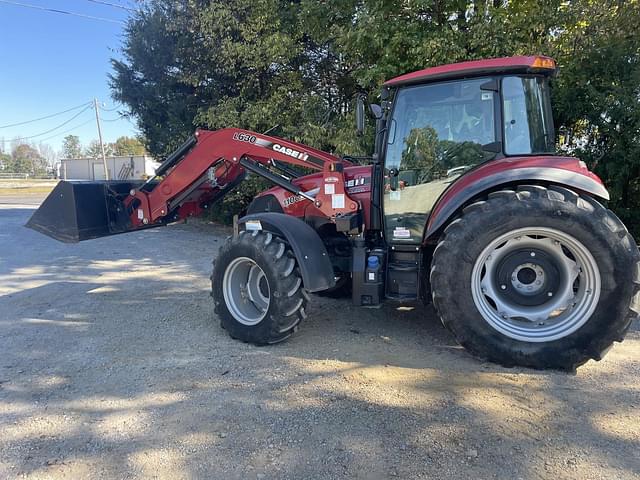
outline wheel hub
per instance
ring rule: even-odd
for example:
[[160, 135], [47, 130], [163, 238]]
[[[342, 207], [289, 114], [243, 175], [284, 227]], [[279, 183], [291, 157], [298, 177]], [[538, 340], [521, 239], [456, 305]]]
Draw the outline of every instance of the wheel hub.
[[587, 321], [597, 304], [600, 290], [600, 278], [597, 264], [588, 250], [577, 240], [565, 233], [554, 229], [537, 228], [533, 229], [520, 229], [501, 236], [489, 244], [480, 255], [475, 263], [472, 275], [472, 291], [474, 302], [483, 318], [494, 328], [504, 334], [518, 340], [540, 342], [549, 341], [569, 335]]
[[263, 270], [254, 260], [247, 257], [238, 257], [228, 265], [223, 278], [223, 295], [227, 308], [238, 322], [249, 326], [258, 324], [265, 316], [270, 304], [270, 290], [267, 278]]
[[527, 248], [523, 246], [513, 246], [512, 250], [503, 255], [495, 265], [495, 276], [498, 283], [496, 290], [506, 301], [513, 302], [528, 306], [541, 305], [557, 294], [564, 276], [559, 266], [550, 253], [540, 248]]

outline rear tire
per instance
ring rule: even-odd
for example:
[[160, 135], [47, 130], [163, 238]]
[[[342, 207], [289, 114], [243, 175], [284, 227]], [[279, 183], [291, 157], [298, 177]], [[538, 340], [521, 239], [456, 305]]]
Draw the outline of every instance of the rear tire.
[[476, 202], [465, 208], [461, 216], [449, 224], [434, 253], [430, 274], [433, 302], [444, 324], [454, 335], [459, 343], [476, 356], [508, 366], [573, 370], [590, 359], [600, 360], [615, 341], [622, 341], [632, 321], [640, 311], [640, 254], [633, 239], [619, 219], [594, 199], [561, 187], [520, 186], [517, 190], [503, 190], [490, 194], [486, 200]]
[[258, 345], [274, 344], [284, 340], [295, 332], [301, 320], [306, 317], [305, 309], [308, 301], [308, 293], [304, 290], [294, 254], [287, 243], [269, 232], [259, 231], [242, 231], [236, 238], [232, 237], [221, 247], [218, 255], [214, 262], [212, 281], [212, 295], [221, 324], [233, 338]]

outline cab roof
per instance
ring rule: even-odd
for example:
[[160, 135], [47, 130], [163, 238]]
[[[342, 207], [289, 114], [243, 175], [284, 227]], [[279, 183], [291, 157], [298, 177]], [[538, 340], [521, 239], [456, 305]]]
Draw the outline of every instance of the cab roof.
[[469, 61], [433, 67], [402, 75], [386, 81], [383, 86], [398, 86], [421, 83], [437, 80], [442, 80], [496, 73], [552, 73], [556, 68], [555, 61], [549, 57], [543, 56], [516, 56], [510, 57]]

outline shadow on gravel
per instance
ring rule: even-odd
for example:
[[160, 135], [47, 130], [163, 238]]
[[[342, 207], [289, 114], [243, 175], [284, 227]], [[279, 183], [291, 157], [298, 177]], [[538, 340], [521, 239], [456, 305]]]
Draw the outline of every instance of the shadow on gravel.
[[[269, 348], [258, 348], [231, 340], [217, 324], [208, 295], [209, 258], [218, 246], [211, 235], [184, 226], [94, 241], [69, 249], [22, 233], [11, 240], [22, 245], [0, 243], [9, 254], [0, 270], [0, 358], [0, 477], [133, 477], [251, 479], [349, 478], [368, 479], [407, 478], [634, 478], [640, 470], [638, 419], [638, 358], [618, 356], [572, 375], [505, 368], [480, 362], [455, 345], [430, 308], [366, 310], [352, 307], [348, 301], [313, 298], [310, 318], [290, 341]], [[638, 344], [636, 331], [629, 341]]]

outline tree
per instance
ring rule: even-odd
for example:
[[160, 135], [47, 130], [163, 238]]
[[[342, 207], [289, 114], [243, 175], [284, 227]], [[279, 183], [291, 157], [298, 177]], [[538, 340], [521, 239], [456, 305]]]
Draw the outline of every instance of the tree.
[[30, 145], [22, 143], [15, 146], [12, 150], [11, 159], [6, 170], [12, 173], [23, 173], [33, 175], [42, 175], [47, 173], [47, 160], [41, 156], [37, 149]]
[[565, 28], [558, 47], [563, 66], [554, 91], [556, 122], [570, 132], [568, 150], [583, 159], [605, 182], [611, 193], [610, 205], [640, 240], [640, 89], [640, 36], [637, 32], [637, 23], [640, 16], [640, 3], [636, 1], [623, 2], [607, 0], [598, 2], [588, 1], [568, 4], [567, 14], [570, 18], [580, 17], [582, 21], [569, 24]]
[[[95, 158], [102, 158], [102, 149], [99, 140], [92, 140], [88, 146], [83, 152], [83, 156]], [[112, 144], [104, 144], [104, 150], [105, 156], [113, 156], [114, 154]]]
[[69, 135], [64, 138], [63, 143], [63, 147], [62, 154], [63, 158], [78, 158], [82, 157], [82, 148], [79, 137], [75, 135]]
[[110, 77], [114, 98], [128, 106], [131, 113], [137, 118], [139, 127], [147, 140], [147, 147], [154, 156], [164, 156], [177, 147], [193, 130], [193, 122], [197, 112], [198, 96], [194, 86], [195, 76], [191, 74], [192, 79], [186, 78], [187, 70], [193, 70], [195, 65], [185, 66], [193, 59], [196, 63], [206, 52], [193, 50], [199, 45], [194, 35], [199, 35], [189, 23], [193, 16], [194, 7], [187, 3], [162, 0], [143, 5], [124, 30], [126, 38], [123, 50], [124, 61], [112, 59], [114, 72]]
[[46, 161], [48, 168], [52, 168], [55, 164], [58, 158], [58, 156], [54, 149], [48, 144], [40, 142], [37, 147], [38, 152], [42, 158]]
[[0, 152], [0, 171], [7, 171], [10, 167], [11, 160], [12, 160], [10, 155]]
[[110, 144], [110, 148], [115, 156], [122, 156], [145, 155], [146, 151], [144, 145], [138, 138], [134, 138], [126, 136], [120, 136], [114, 143]]
[[397, 75], [431, 66], [465, 60], [524, 54], [546, 54], [556, 58], [562, 70], [552, 85], [558, 123], [572, 130], [585, 148], [572, 147], [613, 185], [615, 210], [627, 219], [640, 210], [638, 93], [640, 50], [637, 26], [640, 13], [639, 0], [517, 0], [348, 0], [337, 2], [266, 0], [233, 0], [226, 2], [176, 2], [172, 0], [148, 0], [127, 24], [121, 60], [112, 60], [114, 71], [110, 78], [113, 96], [128, 107], [128, 113], [136, 118], [151, 153], [161, 158], [180, 144], [198, 126], [214, 129], [230, 125], [262, 132], [278, 124], [277, 134], [332, 152], [358, 154], [371, 152], [371, 137], [357, 138], [353, 131], [353, 95], [364, 92], [374, 102], [382, 82]]

